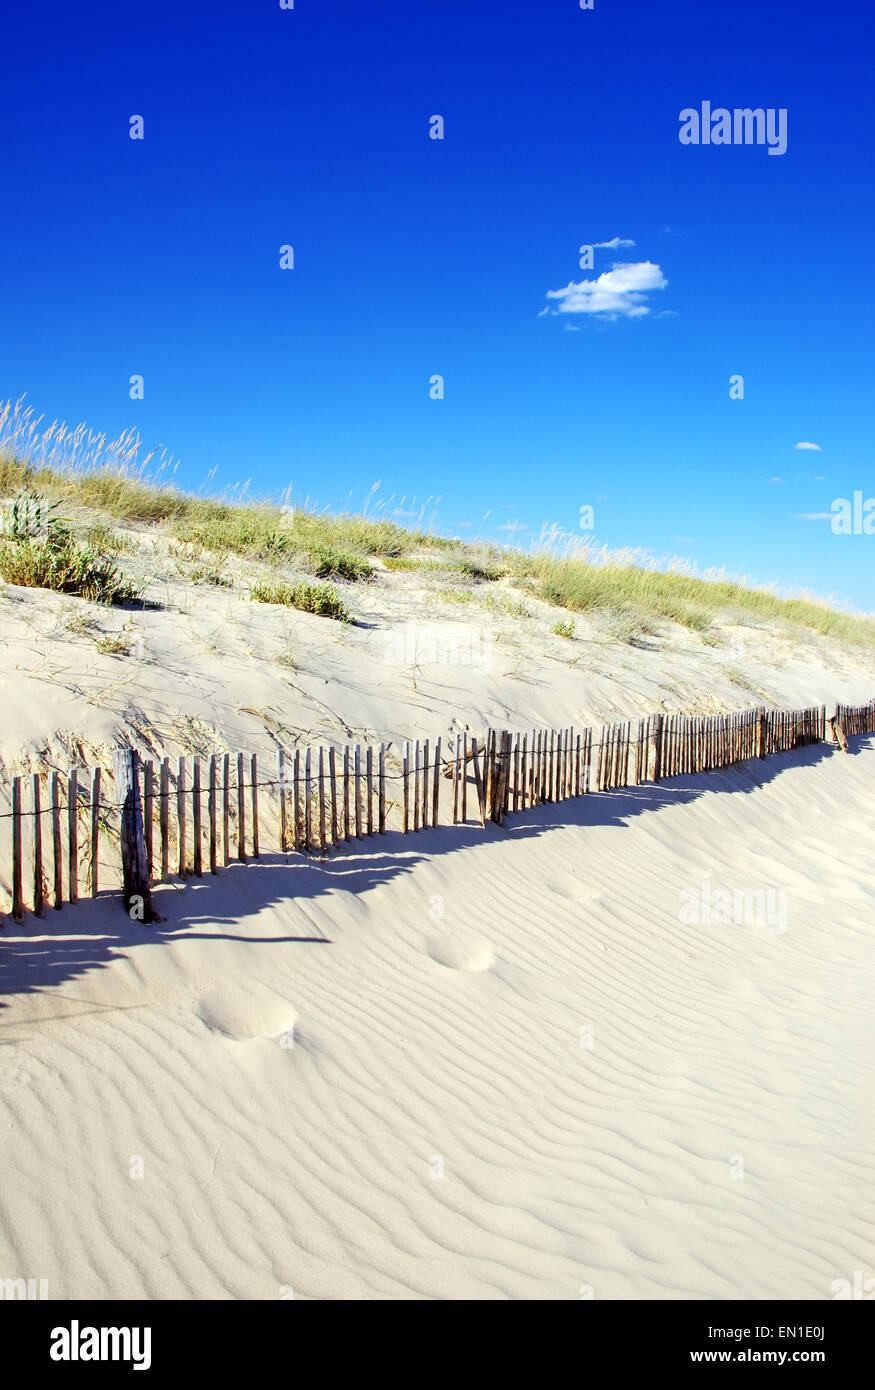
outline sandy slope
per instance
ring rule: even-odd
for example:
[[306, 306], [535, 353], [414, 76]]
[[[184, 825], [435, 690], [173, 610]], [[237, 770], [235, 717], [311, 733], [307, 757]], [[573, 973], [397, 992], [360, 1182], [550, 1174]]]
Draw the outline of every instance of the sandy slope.
[[[872, 920], [872, 740], [860, 740], [854, 757], [818, 748], [733, 771], [536, 809], [496, 827], [387, 836], [310, 866], [276, 857], [159, 895], [166, 921], [153, 929], [132, 924], [107, 900], [5, 930], [0, 958], [4, 1178], [0, 1195], [0, 1277], [48, 1277], [51, 1297], [281, 1297], [578, 1298], [590, 1288], [595, 1298], [830, 1298], [832, 1280], [872, 1274], [875, 1244], [871, 1055], [875, 998]], [[771, 934], [765, 925], [684, 925], [678, 896], [706, 878], [716, 887], [787, 891], [788, 931]]]

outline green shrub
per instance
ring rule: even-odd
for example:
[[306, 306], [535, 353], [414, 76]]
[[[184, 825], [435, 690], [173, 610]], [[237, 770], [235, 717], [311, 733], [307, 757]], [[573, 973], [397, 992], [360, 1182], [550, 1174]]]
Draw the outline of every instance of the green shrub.
[[135, 538], [124, 535], [119, 535], [104, 523], [99, 522], [87, 528], [84, 535], [84, 543], [89, 549], [106, 554], [126, 553], [131, 555], [139, 550], [139, 544]]
[[505, 568], [492, 565], [485, 561], [475, 560], [466, 558], [458, 562], [454, 562], [450, 567], [457, 570], [473, 579], [481, 579], [489, 581], [498, 581], [506, 572]]
[[282, 583], [258, 583], [252, 586], [250, 593], [253, 600], [265, 603], [280, 604], [343, 622], [350, 621], [350, 614], [336, 588], [329, 584], [310, 584], [303, 582], [294, 584]]
[[374, 574], [373, 568], [368, 560], [352, 551], [339, 549], [328, 544], [317, 544], [307, 551], [307, 557], [316, 576], [321, 579], [343, 579], [351, 582], [370, 581]]
[[554, 623], [552, 629], [553, 633], [561, 637], [569, 639], [573, 637], [575, 629], [575, 625], [573, 620], [559, 620]]
[[76, 545], [72, 538], [61, 540], [5, 542], [0, 547], [0, 576], [9, 583], [25, 587], [40, 588], [77, 596], [99, 603], [118, 604], [134, 600], [140, 592], [134, 585], [123, 579], [116, 564], [111, 558]]
[[194, 584], [210, 585], [215, 587], [232, 588], [232, 580], [226, 576], [216, 567], [205, 564], [199, 564], [187, 568], [178, 566], [178, 572], [181, 577]]

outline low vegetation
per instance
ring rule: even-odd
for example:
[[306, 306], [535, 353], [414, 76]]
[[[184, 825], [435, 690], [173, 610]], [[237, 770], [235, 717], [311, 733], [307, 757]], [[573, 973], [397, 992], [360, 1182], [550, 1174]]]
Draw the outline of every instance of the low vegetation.
[[[171, 485], [173, 462], [163, 455], [137, 462], [139, 443], [132, 433], [111, 441], [80, 426], [73, 430], [54, 423], [45, 431], [21, 402], [0, 407], [0, 497], [27, 497], [84, 513], [90, 527], [76, 540], [71, 525], [49, 534], [7, 534], [0, 542], [0, 573], [8, 582], [50, 588], [116, 604], [135, 596], [134, 586], [124, 579], [114, 557], [135, 552], [138, 542], [117, 532], [119, 525], [159, 527], [195, 565], [198, 582], [226, 585], [222, 561], [231, 555], [273, 565], [275, 582], [256, 585], [252, 597], [348, 620], [345, 603], [329, 581], [364, 583], [375, 579], [374, 558], [379, 558], [387, 571], [421, 571], [455, 580], [458, 587], [439, 590], [446, 601], [487, 603], [498, 610], [527, 616], [529, 609], [507, 592], [509, 586], [572, 614], [582, 614], [610, 639], [633, 642], [673, 622], [710, 644], [718, 623], [746, 621], [792, 626], [849, 643], [875, 648], [875, 619], [854, 615], [812, 597], [787, 597], [725, 576], [700, 575], [666, 564], [573, 546], [560, 554], [550, 541], [530, 552], [409, 529], [382, 515], [333, 514], [245, 499], [246, 489], [224, 500], [185, 493]], [[317, 583], [298, 582], [288, 569], [306, 570]]]
[[337, 589], [330, 584], [288, 583], [257, 583], [252, 586], [250, 593], [253, 600], [264, 603], [285, 605], [307, 612], [345, 622], [350, 621], [350, 614]]
[[38, 494], [25, 494], [14, 501], [0, 541], [0, 578], [13, 585], [50, 590], [104, 604], [119, 604], [136, 599], [139, 590], [123, 578], [114, 559], [88, 544], [83, 545], [76, 543], [69, 525], [57, 515], [57, 504], [47, 505]]

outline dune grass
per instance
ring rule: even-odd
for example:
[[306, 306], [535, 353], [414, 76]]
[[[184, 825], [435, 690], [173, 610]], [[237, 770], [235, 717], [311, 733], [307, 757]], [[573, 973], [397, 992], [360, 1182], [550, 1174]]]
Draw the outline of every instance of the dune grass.
[[0, 578], [13, 585], [44, 589], [79, 597], [98, 603], [119, 604], [136, 600], [139, 592], [137, 586], [124, 579], [112, 558], [76, 544], [70, 535], [42, 540], [31, 538], [0, 541]]
[[329, 584], [310, 584], [303, 582], [292, 584], [279, 582], [274, 584], [258, 583], [252, 586], [250, 593], [252, 599], [259, 602], [293, 607], [299, 610], [345, 622], [350, 621], [350, 613], [337, 590]]
[[847, 613], [813, 598], [780, 596], [770, 590], [750, 587], [732, 579], [711, 579], [673, 571], [619, 563], [591, 563], [584, 557], [557, 558], [546, 555], [527, 558], [526, 570], [536, 578], [540, 596], [557, 606], [580, 612], [617, 608], [647, 621], [658, 619], [673, 621], [699, 633], [706, 632], [719, 617], [726, 621], [743, 614], [766, 623], [785, 623], [856, 644], [875, 645], [875, 619]]
[[[299, 564], [321, 581], [366, 582], [374, 578], [373, 557], [379, 557], [387, 570], [445, 571], [472, 580], [480, 592], [500, 579], [552, 605], [591, 617], [603, 631], [630, 642], [668, 623], [678, 624], [711, 644], [714, 625], [744, 621], [800, 628], [857, 646], [875, 647], [875, 618], [852, 614], [811, 596], [788, 597], [725, 575], [700, 575], [672, 565], [575, 544], [558, 553], [549, 536], [529, 552], [479, 541], [474, 543], [402, 526], [386, 517], [316, 512], [242, 497], [219, 499], [186, 493], [172, 485], [172, 461], [163, 455], [137, 462], [139, 442], [131, 432], [111, 441], [81, 426], [72, 431], [54, 421], [45, 431], [21, 403], [0, 405], [0, 498], [32, 493], [83, 511], [93, 527], [82, 554], [116, 555], [129, 547], [111, 532], [111, 523], [158, 528], [191, 551], [213, 555], [210, 566], [231, 555], [267, 562], [278, 569]], [[15, 558], [4, 544], [3, 576], [17, 584], [40, 575], [57, 583], [64, 570], [34, 544]], [[319, 586], [283, 582], [273, 588], [331, 608], [333, 601], [307, 598], [307, 591], [322, 592]], [[107, 568], [102, 589], [111, 592], [114, 579]], [[450, 601], [466, 601], [457, 589]]]

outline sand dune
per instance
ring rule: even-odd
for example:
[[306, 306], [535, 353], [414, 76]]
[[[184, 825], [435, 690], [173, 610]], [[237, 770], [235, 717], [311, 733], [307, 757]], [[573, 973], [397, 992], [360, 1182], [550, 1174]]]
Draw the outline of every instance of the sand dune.
[[[51, 1298], [831, 1298], [831, 1282], [871, 1268], [874, 1234], [870, 1065], [875, 997], [872, 924], [872, 740], [862, 738], [849, 758], [819, 747], [731, 771], [537, 808], [496, 826], [388, 836], [313, 863], [278, 857], [156, 894], [165, 921], [150, 928], [128, 922], [114, 900], [88, 904], [4, 930], [2, 990], [4, 1180], [0, 1275], [49, 1278]], [[682, 922], [680, 902], [706, 879], [713, 889], [784, 892], [785, 926]]]

